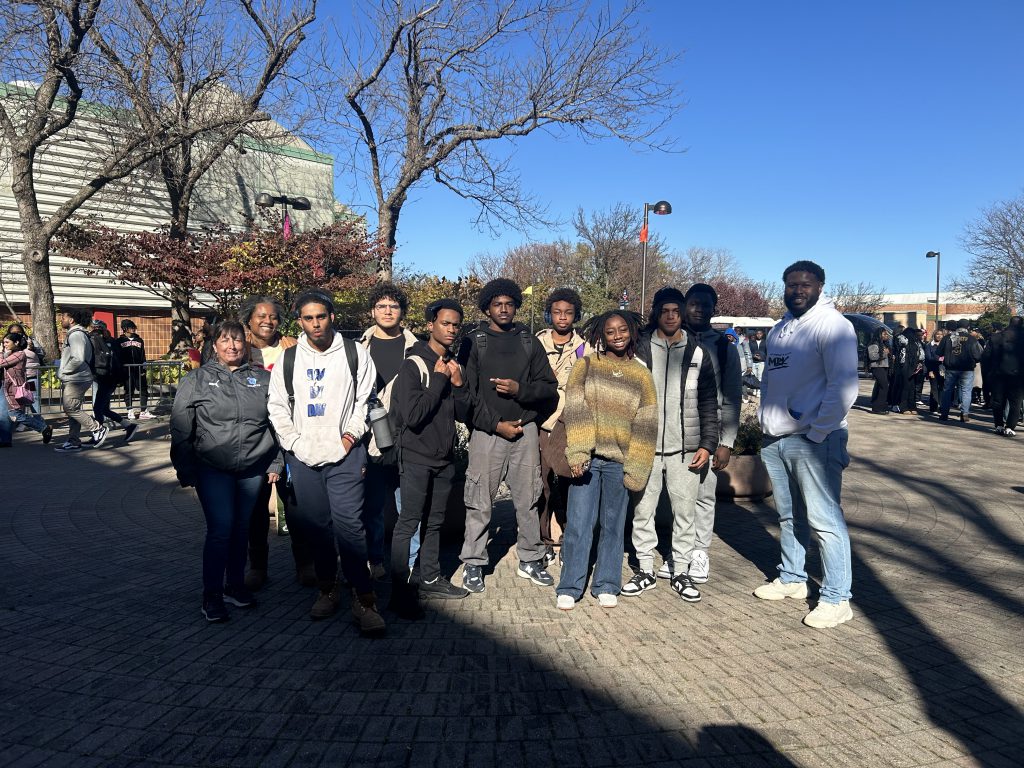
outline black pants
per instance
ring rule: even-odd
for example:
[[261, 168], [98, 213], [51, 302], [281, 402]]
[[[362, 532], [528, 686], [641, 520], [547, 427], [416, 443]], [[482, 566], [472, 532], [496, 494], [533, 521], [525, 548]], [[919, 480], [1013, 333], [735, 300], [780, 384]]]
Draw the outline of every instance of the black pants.
[[[268, 537], [269, 533], [269, 505], [272, 485], [265, 475], [253, 510], [249, 528], [249, 568], [267, 572], [269, 555]], [[291, 549], [297, 570], [314, 562], [311, 546], [299, 530], [290, 530]], [[291, 516], [295, 508], [294, 492], [283, 479], [276, 483], [277, 492], [285, 507], [285, 519]]]
[[936, 370], [929, 380], [929, 412], [938, 412], [940, 406], [941, 396], [944, 384], [944, 376]]
[[426, 523], [422, 534], [419, 563], [422, 581], [433, 582], [440, 574], [439, 555], [441, 526], [444, 520], [454, 478], [454, 464], [449, 464], [441, 468], [432, 468], [407, 461], [403, 461], [400, 475], [402, 510], [394, 528], [391, 550], [391, 564], [392, 578], [397, 582], [406, 582], [409, 576], [409, 564], [410, 542], [424, 519]]
[[137, 391], [140, 395], [140, 406], [142, 410], [147, 410], [148, 406], [148, 385], [145, 368], [140, 365], [129, 365], [127, 368], [127, 374], [124, 382], [125, 396], [125, 403], [127, 408], [131, 410], [134, 395]]
[[1000, 375], [990, 375], [991, 384], [993, 417], [995, 427], [1006, 427], [1015, 430], [1021, 419], [1022, 397], [1024, 390], [1020, 377]]
[[874, 380], [874, 384], [871, 397], [871, 410], [875, 413], [880, 413], [888, 411], [889, 379], [889, 372], [887, 367], [876, 367], [871, 369]]
[[289, 522], [290, 530], [298, 530], [300, 537], [311, 543], [318, 583], [322, 590], [330, 590], [335, 583], [339, 558], [344, 576], [359, 595], [372, 593], [373, 589], [367, 561], [366, 537], [362, 517], [365, 466], [367, 462], [366, 448], [358, 443], [340, 463], [319, 467], [309, 467], [289, 453], [287, 460], [291, 473], [296, 505]]

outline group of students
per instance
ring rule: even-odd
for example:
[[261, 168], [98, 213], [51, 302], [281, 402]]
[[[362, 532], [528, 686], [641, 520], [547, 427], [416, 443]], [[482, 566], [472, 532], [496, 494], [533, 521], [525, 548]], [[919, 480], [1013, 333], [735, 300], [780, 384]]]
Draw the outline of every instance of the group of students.
[[[892, 330], [879, 328], [867, 346], [867, 368], [875, 380], [871, 400], [871, 412], [877, 414], [899, 413], [917, 415], [919, 406], [927, 405], [929, 413], [938, 413], [940, 421], [948, 421], [951, 407], [958, 406], [960, 422], [970, 423], [972, 404], [983, 404], [992, 409], [995, 433], [1013, 438], [1020, 421], [1024, 388], [1024, 336], [1020, 317], [1013, 317], [1005, 328], [998, 325], [988, 339], [967, 320], [948, 321], [933, 332], [930, 339], [923, 329], [898, 325]], [[929, 383], [929, 401], [922, 399], [925, 380]]]
[[[516, 319], [523, 292], [513, 281], [499, 277], [484, 285], [477, 305], [484, 319], [464, 330], [464, 309], [450, 298], [426, 307], [427, 339], [418, 339], [400, 325], [409, 305], [403, 292], [392, 284], [378, 284], [369, 302], [374, 324], [357, 343], [335, 332], [333, 299], [321, 291], [305, 291], [293, 304], [301, 334], [297, 341], [282, 339], [276, 329], [285, 314], [272, 298], [257, 297], [242, 314], [243, 321], [221, 321], [211, 332], [213, 357], [180, 382], [171, 417], [171, 459], [182, 486], [194, 485], [206, 516], [202, 611], [209, 622], [228, 619], [226, 603], [249, 609], [266, 575], [266, 559], [252, 558], [251, 520], [266, 519], [270, 484], [285, 498], [298, 578], [318, 589], [309, 616], [323, 620], [339, 611], [343, 584], [352, 589], [352, 615], [364, 633], [385, 630], [373, 582], [391, 576], [391, 610], [403, 620], [421, 618], [421, 598], [459, 599], [486, 590], [488, 528], [499, 484], [506, 482], [516, 508], [518, 575], [541, 587], [555, 587], [557, 608], [570, 611], [585, 593], [595, 530], [600, 530], [590, 592], [605, 609], [655, 587], [661, 575], [687, 603], [701, 600], [699, 585], [709, 580], [717, 469], [728, 466], [739, 423], [743, 368], [736, 345], [710, 326], [718, 296], [711, 285], [659, 289], [646, 321], [623, 309], [606, 312], [581, 325], [583, 305], [575, 290], [559, 288], [545, 302], [549, 327], [535, 336]], [[465, 514], [461, 586], [454, 585], [439, 569], [440, 530], [453, 486], [458, 421], [470, 428], [464, 498]], [[817, 383], [796, 393], [812, 405], [777, 424], [776, 439], [795, 433], [818, 445], [845, 428], [845, 413], [853, 401], [822, 403], [820, 397], [838, 385], [845, 401], [850, 389], [845, 365], [835, 384]], [[824, 568], [838, 585], [822, 592], [833, 613], [811, 626], [833, 626], [849, 619], [849, 567], [836, 574], [832, 560]], [[779, 569], [790, 581], [776, 581], [754, 592], [765, 600], [791, 596], [793, 580], [803, 578], [803, 551], [791, 547]], [[812, 307], [825, 273], [800, 261], [784, 277], [801, 276], [794, 320]], [[655, 510], [664, 491], [672, 507], [671, 555], [656, 572]], [[632, 536], [638, 567], [626, 585], [622, 580], [625, 522], [632, 506]], [[383, 565], [384, 509], [393, 501], [398, 511], [388, 566]], [[833, 519], [838, 505], [838, 484], [829, 473], [826, 511]], [[790, 521], [809, 512], [798, 498], [779, 517]], [[557, 586], [547, 567], [558, 558], [562, 566]], [[565, 531], [561, 543], [553, 540], [553, 517]], [[817, 333], [818, 324], [804, 320], [799, 334]], [[838, 452], [814, 453], [826, 465]], [[775, 361], [779, 370], [789, 367], [789, 353]], [[853, 387], [856, 391], [856, 342], [853, 338]], [[257, 310], [267, 319], [263, 326], [251, 320]], [[245, 574], [246, 548], [250, 548], [250, 574]], [[837, 527], [834, 519], [813, 529]]]

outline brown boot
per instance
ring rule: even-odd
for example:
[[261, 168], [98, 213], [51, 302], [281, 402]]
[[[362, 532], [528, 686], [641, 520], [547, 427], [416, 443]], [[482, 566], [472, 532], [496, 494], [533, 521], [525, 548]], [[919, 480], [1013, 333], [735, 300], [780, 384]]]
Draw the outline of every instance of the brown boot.
[[296, 580], [302, 587], [315, 587], [318, 583], [316, 575], [315, 568], [313, 563], [308, 563], [301, 566], [296, 566]]
[[386, 625], [376, 606], [376, 596], [373, 592], [360, 595], [353, 595], [352, 610], [353, 617], [358, 623], [361, 632], [367, 634], [379, 634], [385, 631]]
[[310, 618], [314, 620], [320, 620], [328, 618], [334, 615], [338, 610], [340, 603], [340, 592], [336, 584], [329, 589], [321, 588], [318, 596], [310, 611]]
[[244, 581], [244, 586], [251, 591], [257, 591], [263, 587], [267, 579], [267, 573], [265, 569], [251, 569], [245, 574]]

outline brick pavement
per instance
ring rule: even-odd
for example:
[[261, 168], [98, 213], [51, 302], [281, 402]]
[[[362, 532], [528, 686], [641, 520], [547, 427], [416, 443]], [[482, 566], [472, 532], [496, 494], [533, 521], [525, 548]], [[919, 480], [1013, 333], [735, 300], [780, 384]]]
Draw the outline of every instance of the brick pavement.
[[[854, 621], [828, 632], [802, 626], [802, 602], [762, 603], [749, 593], [777, 563], [777, 527], [769, 504], [721, 507], [711, 573], [701, 604], [684, 604], [665, 586], [604, 612], [589, 597], [568, 615], [554, 609], [554, 594], [514, 576], [514, 517], [506, 506], [496, 517], [492, 554], [498, 562], [485, 594], [454, 603], [431, 603], [426, 621], [412, 624], [391, 619], [386, 639], [360, 639], [345, 615], [319, 624], [307, 620], [313, 594], [292, 582], [287, 539], [272, 539], [272, 578], [255, 612], [236, 611], [225, 625], [207, 625], [198, 613], [203, 519], [192, 491], [176, 488], [161, 424], [130, 445], [65, 456], [41, 447], [36, 436], [17, 435], [16, 448], [0, 454], [8, 489], [0, 506], [0, 766], [629, 766], [1020, 765], [1024, 739], [1024, 667], [1019, 656], [1024, 618], [1023, 445], [987, 433], [986, 414], [970, 426], [909, 417], [875, 417], [858, 409], [851, 417], [851, 454], [843, 499], [854, 548]], [[444, 555], [453, 568], [457, 551], [449, 545]]]

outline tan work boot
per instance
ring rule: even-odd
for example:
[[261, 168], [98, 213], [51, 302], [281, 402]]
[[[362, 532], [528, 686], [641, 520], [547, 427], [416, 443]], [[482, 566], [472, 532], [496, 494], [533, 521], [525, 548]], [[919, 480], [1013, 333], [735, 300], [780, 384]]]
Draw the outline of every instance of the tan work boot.
[[329, 591], [321, 588], [318, 596], [310, 611], [310, 618], [314, 620], [319, 620], [328, 618], [332, 616], [337, 612], [340, 602], [340, 593], [336, 584]]
[[373, 592], [360, 595], [353, 594], [352, 611], [353, 617], [358, 623], [361, 632], [367, 634], [379, 634], [385, 632], [386, 624], [376, 607], [376, 596]]

